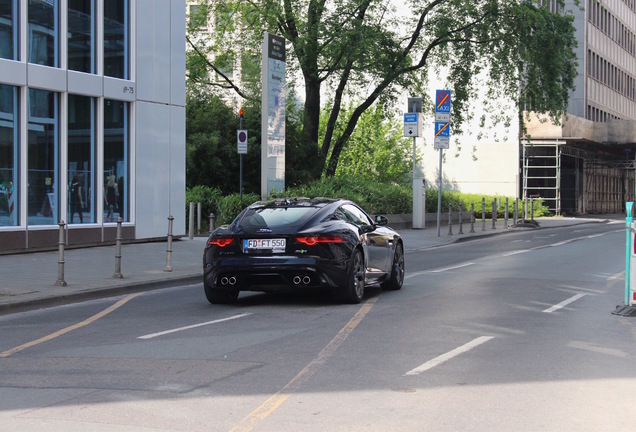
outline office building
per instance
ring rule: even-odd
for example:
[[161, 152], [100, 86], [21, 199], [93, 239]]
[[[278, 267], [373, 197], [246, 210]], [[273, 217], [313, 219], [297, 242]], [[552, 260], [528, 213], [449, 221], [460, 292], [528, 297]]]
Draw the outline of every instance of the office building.
[[185, 234], [185, 1], [179, 0], [0, 0], [0, 251], [32, 250], [57, 246], [61, 222], [65, 224], [65, 240], [69, 245], [96, 244], [115, 239], [117, 220], [122, 219], [123, 239], [138, 240], [166, 237], [169, 216], [174, 216], [173, 229], [176, 235]]
[[[575, 82], [577, 88], [571, 93], [567, 113], [558, 127], [549, 122], [541, 122], [539, 116], [530, 113], [531, 120], [525, 123], [530, 139], [519, 139], [520, 129], [518, 125], [500, 123], [491, 128], [468, 127], [476, 132], [460, 137], [453, 141], [463, 147], [458, 157], [454, 157], [455, 149], [447, 150], [443, 172], [445, 190], [452, 189], [468, 192], [528, 198], [541, 197], [554, 214], [619, 213], [623, 211], [625, 201], [634, 201], [636, 158], [636, 0], [582, 0], [579, 9], [572, 0], [567, 0], [565, 8], [559, 12], [573, 14], [578, 44], [577, 50], [578, 72]], [[437, 179], [436, 154], [431, 151], [432, 146], [429, 142], [424, 150], [427, 181]], [[516, 110], [509, 101], [497, 101], [498, 107], [509, 112]], [[480, 118], [482, 106], [475, 104], [476, 119]]]

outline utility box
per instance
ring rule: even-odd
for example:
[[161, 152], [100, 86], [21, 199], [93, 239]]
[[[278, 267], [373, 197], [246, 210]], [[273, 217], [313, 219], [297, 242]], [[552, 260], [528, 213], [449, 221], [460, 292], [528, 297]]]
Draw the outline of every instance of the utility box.
[[421, 177], [414, 177], [413, 180], [413, 208], [412, 215], [413, 219], [412, 224], [412, 228], [416, 229], [420, 229], [425, 228], [425, 205], [426, 201], [425, 196], [426, 192], [425, 185], [425, 179]]

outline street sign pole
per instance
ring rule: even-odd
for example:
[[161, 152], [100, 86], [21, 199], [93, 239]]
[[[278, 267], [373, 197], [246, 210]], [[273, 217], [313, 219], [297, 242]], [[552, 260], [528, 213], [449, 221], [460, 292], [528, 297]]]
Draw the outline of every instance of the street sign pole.
[[439, 152], [439, 160], [438, 183], [438, 196], [437, 219], [437, 236], [440, 237], [441, 225], [441, 209], [442, 187], [442, 150], [440, 147]]
[[434, 148], [439, 149], [438, 191], [437, 227], [437, 234], [440, 238], [441, 226], [441, 211], [442, 183], [443, 179], [442, 174], [442, 164], [443, 158], [442, 149], [449, 149], [450, 132], [449, 134], [450, 126], [451, 94], [451, 90], [437, 90], [435, 102], [435, 127]]
[[[239, 185], [240, 191], [240, 196], [241, 210], [243, 207], [243, 153], [240, 153], [240, 187]], [[240, 129], [243, 130], [243, 116], [240, 116]]]
[[417, 137], [421, 135], [421, 124], [422, 98], [418, 97], [408, 97], [407, 111], [404, 115], [404, 137], [413, 137], [412, 160], [412, 165], [413, 169], [412, 176], [412, 226], [414, 229], [425, 228], [425, 202], [423, 184], [423, 178], [418, 177], [419, 173], [417, 168]]

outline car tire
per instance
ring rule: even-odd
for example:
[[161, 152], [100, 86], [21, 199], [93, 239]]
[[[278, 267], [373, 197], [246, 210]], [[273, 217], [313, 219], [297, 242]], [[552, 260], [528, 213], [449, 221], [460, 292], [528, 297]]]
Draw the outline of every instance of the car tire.
[[386, 281], [381, 283], [381, 287], [386, 290], [400, 290], [403, 284], [404, 278], [404, 254], [403, 247], [401, 243], [397, 243], [394, 254], [393, 261], [392, 260], [390, 279]]
[[366, 277], [365, 270], [364, 257], [362, 253], [359, 249], [355, 249], [352, 256], [348, 272], [347, 283], [345, 293], [345, 299], [348, 303], [357, 304], [361, 302], [364, 295]]
[[231, 304], [236, 302], [238, 298], [239, 292], [238, 290], [215, 289], [208, 284], [207, 281], [204, 281], [204, 289], [207, 300], [212, 304]]

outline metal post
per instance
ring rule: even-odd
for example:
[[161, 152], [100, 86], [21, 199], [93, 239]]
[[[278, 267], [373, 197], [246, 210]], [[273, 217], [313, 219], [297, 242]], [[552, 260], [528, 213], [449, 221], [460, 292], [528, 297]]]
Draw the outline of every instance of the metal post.
[[169, 272], [173, 271], [171, 263], [172, 245], [172, 238], [173, 222], [174, 218], [171, 214], [168, 218], [169, 223], [168, 226], [168, 231], [167, 242], [168, 240], [167, 250], [166, 267], [163, 271]]
[[496, 198], [494, 198], [492, 204], [492, 228], [490, 229], [496, 229], [496, 217], [497, 213], [496, 202], [497, 204]]
[[64, 262], [65, 264], [64, 255], [65, 240], [64, 229], [65, 225], [64, 221], [60, 221], [58, 225], [59, 225], [58, 255], [58, 278], [54, 286], [67, 286], [67, 283], [64, 279]]
[[452, 207], [450, 203], [449, 204], [449, 212], [448, 210], [449, 218], [449, 230], [448, 235], [453, 235], [452, 228]]
[[463, 221], [463, 204], [461, 200], [460, 199], [459, 206], [459, 229], [458, 234], [463, 234], [463, 229], [462, 225]]
[[438, 184], [438, 203], [437, 226], [437, 234], [440, 238], [441, 215], [441, 209], [442, 187], [442, 149], [439, 149], [439, 161]]
[[202, 206], [201, 202], [198, 202], [197, 205], [197, 234], [200, 234], [201, 232], [201, 222]]
[[474, 227], [475, 225], [474, 206], [474, 203], [471, 203], [471, 227], [469, 233], [475, 233]]
[[531, 212], [530, 210], [531, 217], [531, 221], [534, 221], [534, 198], [531, 198], [530, 200]]
[[504, 228], [507, 229], [508, 229], [509, 211], [509, 200], [507, 196], [506, 199], [505, 204], [504, 223]]
[[485, 207], [485, 197], [482, 197], [482, 230], [480, 231], [486, 231], [486, 227], [485, 214], [486, 214]]
[[194, 231], [194, 202], [190, 202], [189, 205], [189, 239], [193, 239], [194, 235], [193, 233]]
[[513, 226], [516, 227], [518, 223], [518, 207], [519, 199], [517, 198], [515, 198], [513, 213]]
[[214, 230], [215, 228], [215, 215], [214, 213], [210, 213], [209, 218], [209, 231], [210, 235]]
[[113, 278], [119, 279], [123, 278], [121, 271], [121, 260], [122, 256], [121, 254], [122, 232], [122, 219], [123, 218], [119, 217], [116, 222], [117, 222], [116, 246], [116, 256], [115, 254], [116, 261], [115, 272]]

